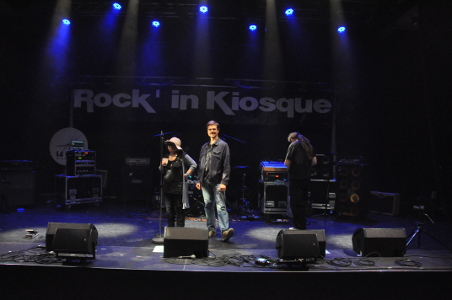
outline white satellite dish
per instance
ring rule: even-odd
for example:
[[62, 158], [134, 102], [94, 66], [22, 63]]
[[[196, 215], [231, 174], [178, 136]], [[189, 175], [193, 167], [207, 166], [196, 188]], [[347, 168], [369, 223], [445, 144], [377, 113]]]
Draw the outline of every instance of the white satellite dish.
[[84, 148], [88, 150], [88, 142], [84, 134], [80, 130], [71, 127], [67, 127], [60, 130], [54, 134], [51, 140], [49, 145], [50, 153], [54, 160], [58, 163], [65, 166], [66, 164], [66, 151], [70, 149], [74, 141], [79, 142], [83, 142]]

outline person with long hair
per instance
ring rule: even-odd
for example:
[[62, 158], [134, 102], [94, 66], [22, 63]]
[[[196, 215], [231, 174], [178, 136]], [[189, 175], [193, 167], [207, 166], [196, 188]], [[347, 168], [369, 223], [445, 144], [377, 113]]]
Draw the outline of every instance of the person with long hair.
[[189, 208], [188, 184], [186, 179], [194, 173], [197, 166], [196, 162], [187, 154], [181, 149], [181, 140], [176, 137], [173, 137], [165, 142], [168, 148], [169, 153], [162, 158], [160, 169], [164, 174], [162, 190], [166, 208], [167, 226], [170, 227], [185, 227], [185, 209]]
[[311, 174], [311, 166], [317, 165], [317, 159], [313, 148], [309, 140], [298, 132], [293, 132], [288, 135], [288, 142], [290, 142], [286, 155], [284, 163], [289, 171], [289, 185], [290, 207], [292, 211], [294, 226], [295, 229], [306, 229], [306, 221], [309, 185]]

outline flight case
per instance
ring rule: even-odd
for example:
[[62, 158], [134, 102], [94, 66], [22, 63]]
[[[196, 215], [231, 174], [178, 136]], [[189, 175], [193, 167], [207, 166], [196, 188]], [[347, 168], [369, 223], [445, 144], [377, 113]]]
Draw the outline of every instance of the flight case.
[[57, 175], [56, 180], [56, 196], [57, 204], [68, 207], [75, 204], [88, 203], [100, 203], [102, 200], [102, 176], [92, 174], [90, 175], [67, 176], [65, 175]]

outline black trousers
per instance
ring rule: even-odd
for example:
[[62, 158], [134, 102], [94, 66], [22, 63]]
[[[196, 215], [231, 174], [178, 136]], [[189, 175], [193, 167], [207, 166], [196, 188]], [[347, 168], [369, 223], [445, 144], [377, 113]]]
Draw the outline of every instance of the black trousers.
[[169, 227], [174, 227], [177, 223], [177, 227], [185, 227], [185, 213], [183, 209], [182, 200], [182, 195], [180, 194], [163, 193], [163, 198], [165, 202], [166, 209], [167, 225]]
[[305, 180], [291, 179], [289, 183], [290, 206], [292, 211], [294, 226], [297, 229], [306, 229], [307, 207], [308, 201], [309, 179]]

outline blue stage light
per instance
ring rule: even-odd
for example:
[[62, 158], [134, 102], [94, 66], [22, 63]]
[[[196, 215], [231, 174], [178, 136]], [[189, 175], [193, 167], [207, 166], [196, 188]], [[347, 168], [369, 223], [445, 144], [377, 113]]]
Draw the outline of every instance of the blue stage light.
[[201, 6], [199, 9], [199, 11], [203, 13], [207, 13], [208, 11], [208, 7], [206, 6]]
[[257, 26], [255, 25], [250, 25], [249, 28], [250, 31], [254, 31], [257, 30]]
[[288, 16], [293, 15], [294, 11], [292, 8], [290, 8], [285, 11], [285, 15]]
[[66, 19], [64, 19], [62, 20], [63, 24], [68, 25], [72, 24], [71, 23], [70, 20]]
[[341, 33], [345, 32], [346, 28], [343, 26], [340, 27], [336, 30], [340, 33]]
[[114, 9], [120, 10], [122, 7], [119, 3], [114, 3], [113, 5]]
[[152, 26], [157, 28], [158, 27], [160, 26], [160, 22], [158, 21], [153, 21], [152, 24]]

